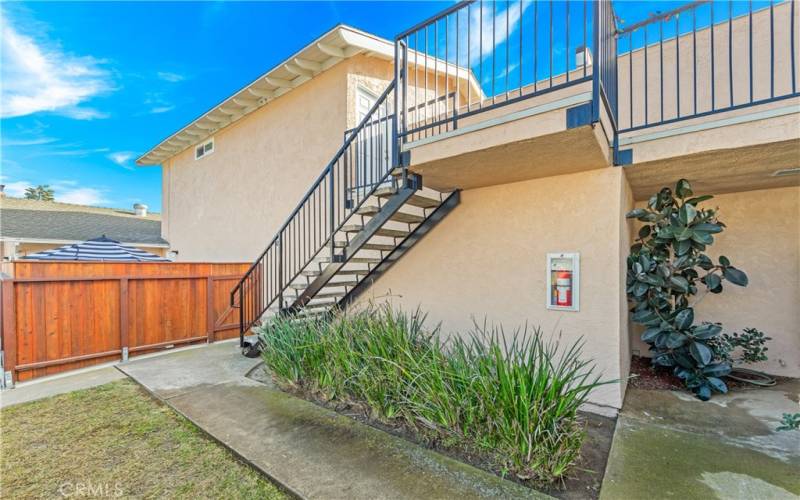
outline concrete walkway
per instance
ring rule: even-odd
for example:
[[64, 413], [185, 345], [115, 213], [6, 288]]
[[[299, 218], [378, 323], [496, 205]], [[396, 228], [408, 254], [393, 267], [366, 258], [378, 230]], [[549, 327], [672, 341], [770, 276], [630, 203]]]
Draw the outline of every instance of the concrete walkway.
[[800, 381], [794, 380], [772, 388], [756, 389], [737, 389], [726, 395], [715, 395], [710, 402], [701, 402], [686, 392], [628, 390], [623, 410], [620, 414], [600, 498], [612, 500], [633, 498], [730, 499], [796, 499], [800, 497], [800, 431], [776, 431], [783, 413], [797, 413]]
[[97, 368], [91, 368], [56, 376], [47, 377], [17, 384], [16, 387], [0, 391], [0, 407], [4, 407], [45, 398], [78, 390], [85, 389], [101, 385], [127, 377], [113, 366], [104, 366]]
[[394, 499], [547, 498], [546, 496], [398, 438], [245, 377], [260, 361], [242, 357], [234, 343], [220, 343], [150, 359], [136, 360], [120, 365], [120, 369], [208, 433], [293, 493], [304, 498], [337, 499]]

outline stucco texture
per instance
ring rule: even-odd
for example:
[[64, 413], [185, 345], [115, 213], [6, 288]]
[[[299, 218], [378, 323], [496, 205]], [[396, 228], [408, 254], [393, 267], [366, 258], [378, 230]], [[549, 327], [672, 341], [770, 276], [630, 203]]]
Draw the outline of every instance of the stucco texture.
[[378, 89], [381, 79], [391, 75], [391, 63], [360, 54], [342, 62], [216, 134], [214, 152], [196, 161], [193, 157], [193, 147], [174, 157], [163, 169], [163, 216], [162, 235], [178, 253], [178, 261], [252, 261], [271, 239], [342, 144], [344, 131], [353, 125], [353, 96], [358, 82], [367, 82], [368, 87]]
[[[752, 191], [720, 195], [706, 203], [719, 207], [719, 217], [727, 226], [724, 232], [716, 236], [714, 245], [709, 248], [708, 255], [716, 262], [720, 255], [728, 256], [733, 264], [747, 273], [749, 280], [748, 287], [740, 287], [723, 282], [724, 288], [721, 294], [707, 294], [696, 307], [696, 320], [722, 322], [725, 332], [740, 331], [746, 327], [757, 327], [773, 339], [768, 345], [768, 362], [750, 366], [780, 376], [800, 377], [800, 220], [800, 187]], [[633, 349], [647, 356], [647, 345], [640, 341], [641, 328], [631, 328]]]
[[[507, 334], [524, 325], [540, 327], [546, 336], [560, 336], [563, 346], [582, 337], [586, 342], [583, 353], [586, 358], [592, 358], [605, 379], [617, 379], [622, 377], [622, 336], [627, 336], [627, 320], [622, 313], [624, 296], [620, 239], [625, 225], [620, 222], [630, 197], [622, 169], [610, 168], [463, 191], [460, 205], [373, 285], [360, 300], [387, 300], [404, 309], [411, 310], [419, 306], [428, 313], [430, 327], [441, 321], [444, 334], [463, 333], [472, 329], [473, 320], [502, 326]], [[546, 310], [546, 254], [553, 252], [580, 252], [580, 312]], [[599, 388], [592, 396], [592, 402], [619, 408], [622, 400], [623, 385], [616, 383]]]

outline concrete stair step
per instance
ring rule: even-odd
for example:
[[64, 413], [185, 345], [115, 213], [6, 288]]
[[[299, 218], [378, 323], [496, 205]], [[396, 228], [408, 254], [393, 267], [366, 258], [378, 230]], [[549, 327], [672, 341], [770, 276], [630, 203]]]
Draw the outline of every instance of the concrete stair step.
[[355, 286], [359, 283], [358, 282], [357, 280], [347, 280], [349, 281], [329, 282], [322, 288], [337, 287], [348, 287]]
[[[409, 233], [409, 231], [395, 229], [391, 229], [382, 227], [378, 229], [375, 233], [375, 235], [389, 237], [398, 238], [407, 236]], [[351, 225], [342, 226], [342, 230], [346, 232], [356, 233], [361, 232], [364, 228], [364, 226], [359, 224], [351, 224]]]
[[[336, 274], [336, 276], [349, 276], [356, 275], [354, 276], [367, 275], [369, 272], [369, 270], [361, 269], [362, 270], [344, 269], [340, 269]], [[323, 271], [311, 270], [306, 270], [301, 273], [303, 276], [314, 277], [321, 275]]]
[[329, 308], [336, 305], [338, 303], [334, 301], [335, 302], [318, 302], [320, 303], [311, 302], [302, 307], [304, 308], [302, 309], [320, 309]]
[[394, 250], [396, 246], [391, 244], [373, 243], [366, 243], [360, 247], [362, 248], [360, 249], [369, 250], [386, 251], [390, 251]]
[[[394, 249], [396, 245], [391, 244], [375, 243], [366, 243], [360, 247], [362, 248], [360, 249], [369, 250], [386, 251], [390, 251]], [[334, 245], [338, 248], [344, 248], [348, 246], [348, 243], [344, 241], [336, 241]]]
[[[358, 263], [375, 264], [380, 263], [381, 259], [376, 257], [354, 257], [349, 259], [347, 263]], [[323, 263], [330, 263], [330, 257], [323, 257], [318, 260], [318, 262]]]
[[[413, 194], [406, 202], [406, 204], [422, 208], [434, 208], [440, 205], [440, 200], [417, 194]], [[381, 187], [375, 191], [375, 196], [385, 198], [393, 196], [398, 191], [393, 187], [390, 186], [386, 187]]]
[[[390, 216], [390, 220], [405, 223], [419, 223], [424, 221], [424, 217], [417, 215], [398, 211]], [[381, 208], [372, 204], [361, 208], [357, 212], [359, 215], [374, 216], [381, 212]]]
[[346, 294], [345, 293], [344, 291], [336, 291], [332, 292], [319, 293], [314, 297], [317, 298], [335, 298], [337, 299], [342, 297]]

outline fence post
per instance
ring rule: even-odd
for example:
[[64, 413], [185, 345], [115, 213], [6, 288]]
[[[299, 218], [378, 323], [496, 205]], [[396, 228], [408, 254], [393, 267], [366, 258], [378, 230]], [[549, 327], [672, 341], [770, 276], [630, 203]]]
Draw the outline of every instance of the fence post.
[[207, 318], [207, 342], [212, 344], [215, 340], [214, 335], [215, 322], [214, 305], [214, 281], [210, 274], [207, 278]]
[[122, 362], [128, 361], [129, 351], [129, 332], [128, 328], [129, 322], [129, 310], [128, 289], [129, 281], [127, 277], [120, 278], [120, 290], [119, 294], [120, 300], [119, 314], [120, 322], [120, 345]]
[[16, 314], [14, 279], [3, 279], [0, 285], [2, 288], [2, 323], [0, 327], [2, 331], [3, 381], [3, 387], [12, 387], [16, 379], [16, 363], [17, 359], [16, 346], [17, 335], [16, 328]]

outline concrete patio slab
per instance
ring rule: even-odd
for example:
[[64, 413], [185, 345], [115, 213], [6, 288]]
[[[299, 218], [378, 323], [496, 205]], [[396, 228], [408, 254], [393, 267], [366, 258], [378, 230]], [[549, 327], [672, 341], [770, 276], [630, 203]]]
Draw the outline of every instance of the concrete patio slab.
[[796, 431], [776, 431], [783, 413], [797, 412], [800, 381], [794, 380], [772, 388], [754, 389], [738, 389], [726, 395], [715, 395], [710, 402], [702, 402], [685, 392], [629, 389], [623, 410], [620, 414], [600, 499], [655, 498], [708, 499], [797, 499], [800, 493], [800, 434]]
[[114, 366], [105, 366], [98, 368], [92, 368], [66, 374], [43, 378], [17, 384], [14, 388], [6, 389], [0, 392], [0, 408], [45, 398], [78, 390], [90, 388], [126, 378], [126, 375], [117, 370]]
[[547, 496], [485, 472], [290, 395], [268, 385], [246, 378], [245, 374], [260, 362], [242, 357], [235, 344], [214, 344], [207, 347], [146, 360], [135, 360], [119, 368], [212, 436], [290, 491], [303, 498], [390, 499], [547, 498]]

